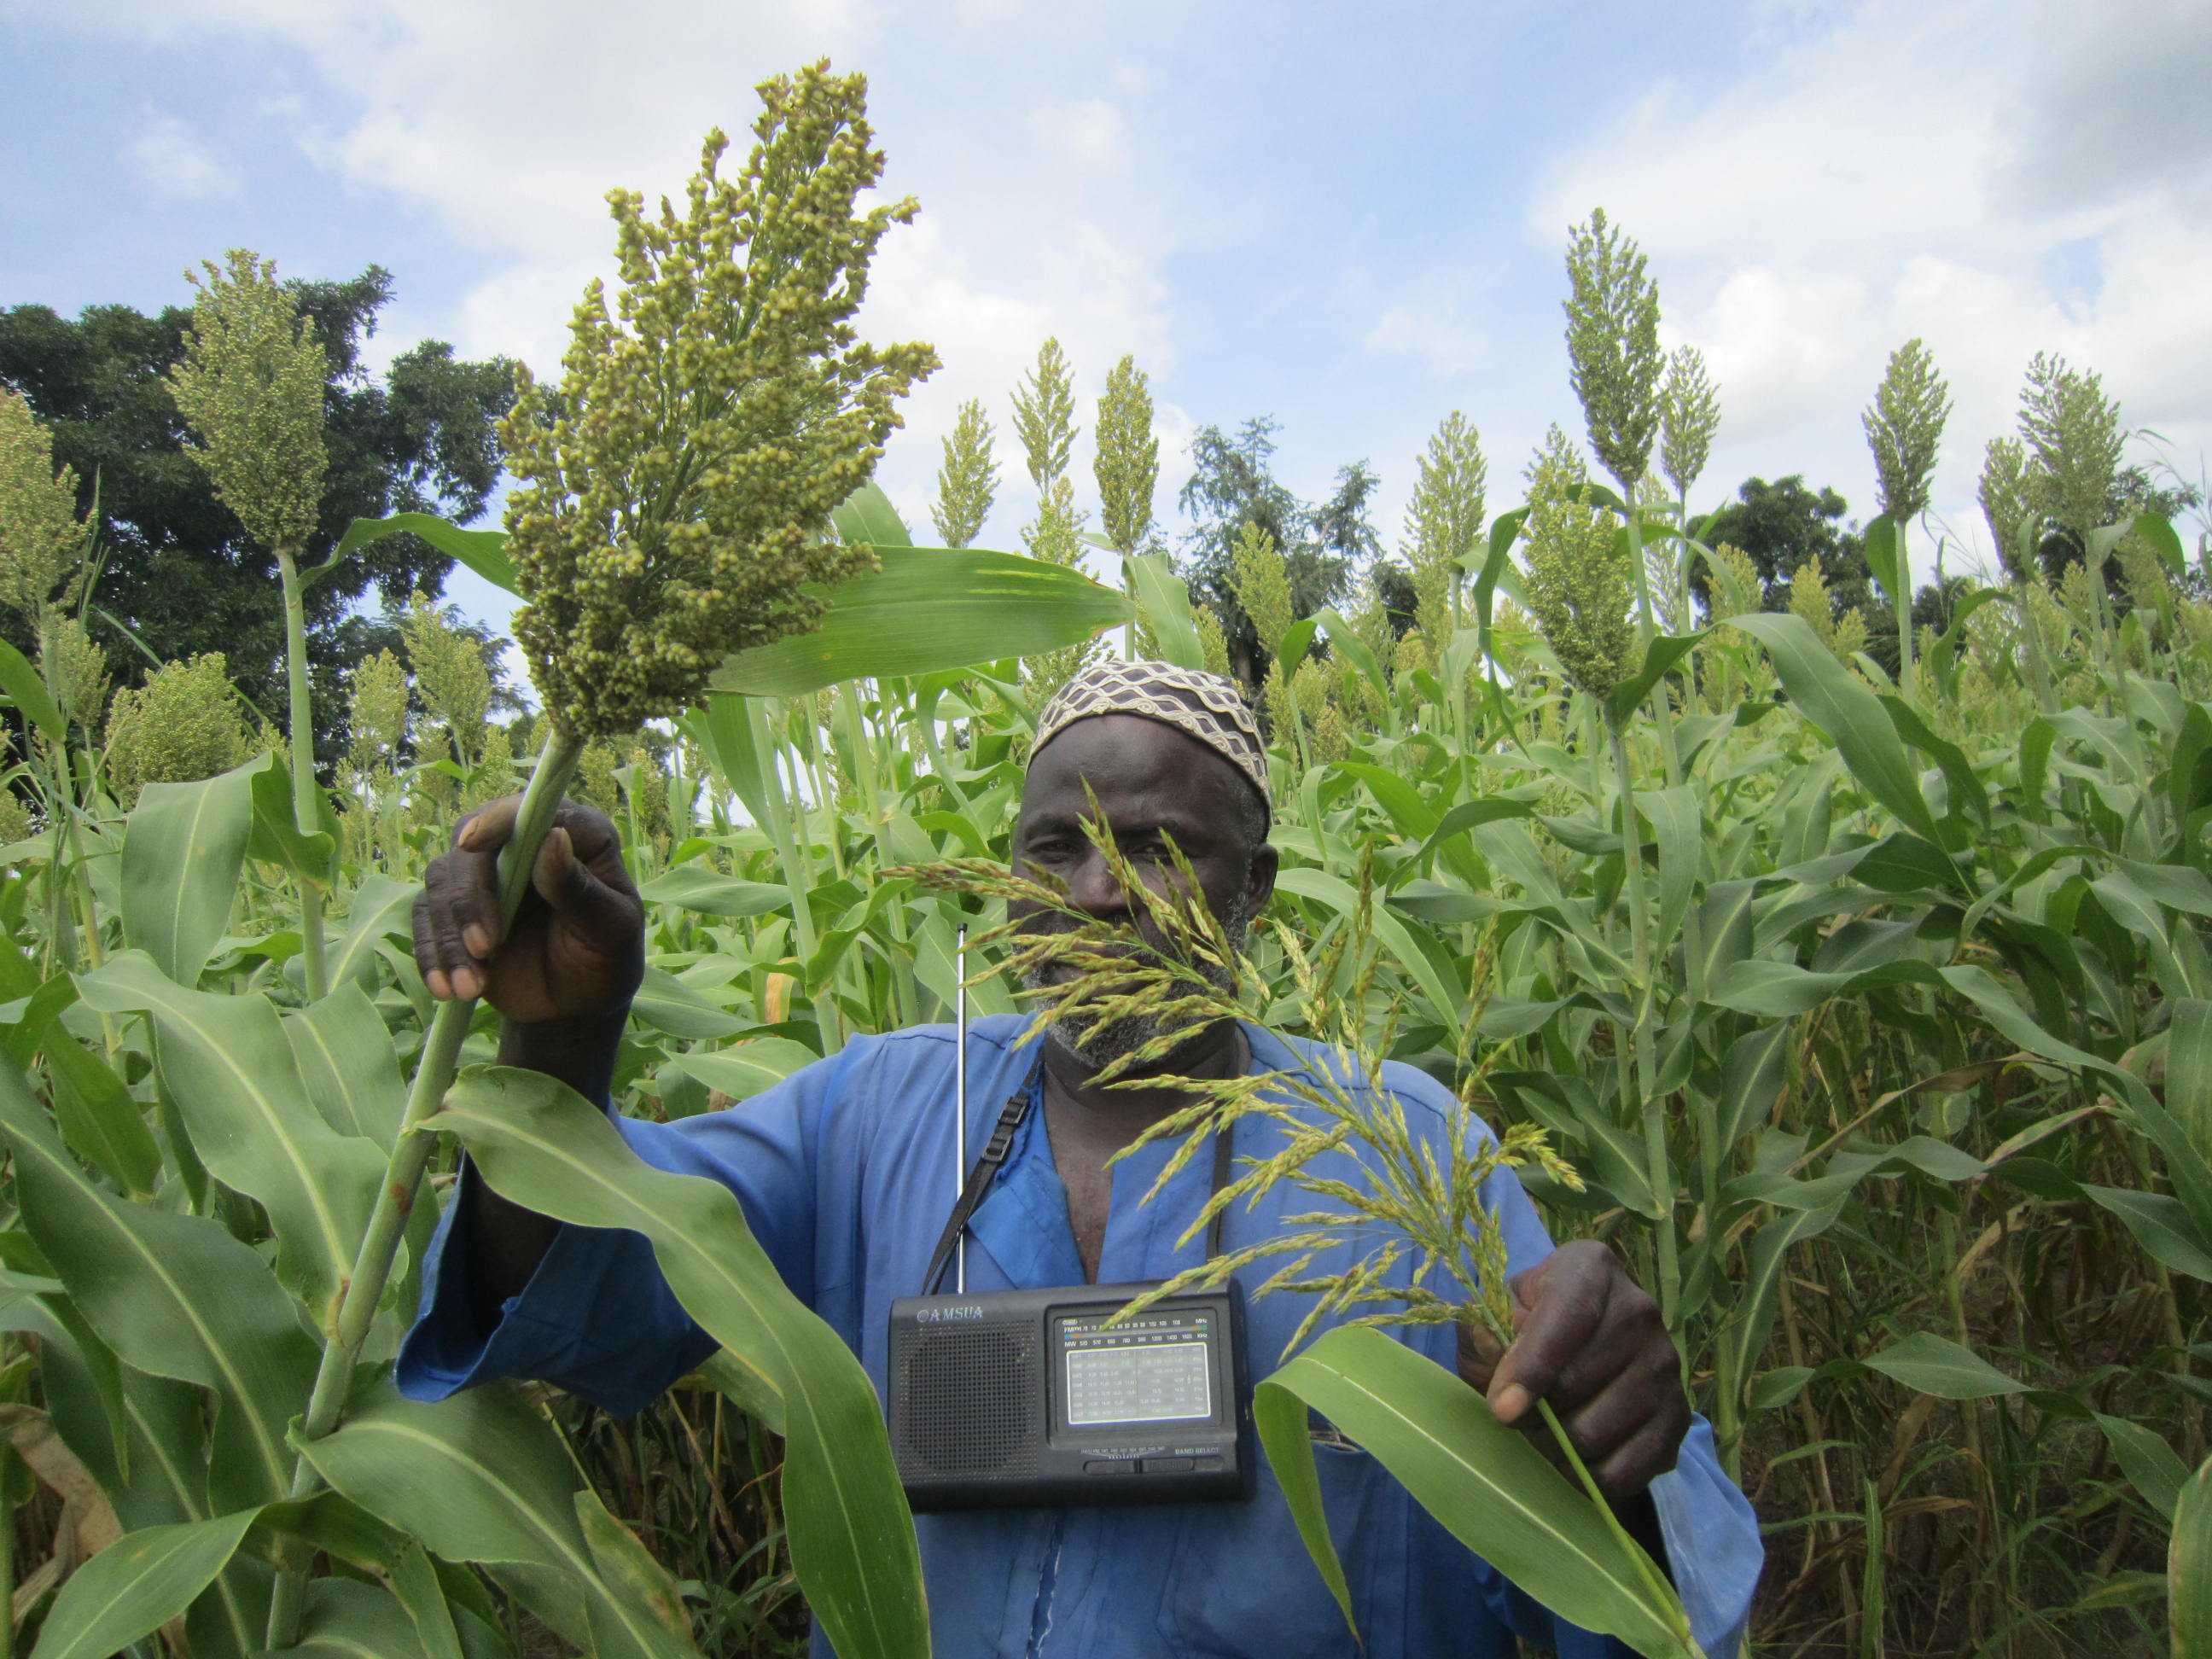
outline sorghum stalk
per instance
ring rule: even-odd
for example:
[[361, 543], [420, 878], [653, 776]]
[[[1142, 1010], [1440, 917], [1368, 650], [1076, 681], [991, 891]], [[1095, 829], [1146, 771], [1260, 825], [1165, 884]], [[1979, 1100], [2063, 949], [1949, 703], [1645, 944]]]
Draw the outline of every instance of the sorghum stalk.
[[[319, 817], [313, 806], [316, 781], [312, 706], [305, 635], [304, 597], [293, 549], [281, 545], [276, 550], [285, 606], [290, 759], [295, 827], [302, 836], [313, 836], [319, 829]], [[303, 877], [298, 884], [302, 924], [303, 965], [307, 1000], [319, 1001], [329, 989], [323, 927], [323, 903], [321, 892]]]
[[1677, 1327], [1680, 1281], [1674, 1200], [1676, 1188], [1667, 1146], [1664, 1100], [1656, 1089], [1657, 1068], [1651, 1030], [1655, 986], [1641, 845], [1627, 746], [1619, 725], [1608, 720], [1606, 727], [1612, 750], [1620, 807], [1636, 1001], [1633, 1036], [1637, 1091], [1644, 1137], [1649, 1176], [1655, 1196], [1666, 1211], [1656, 1227], [1662, 1317], [1670, 1332]]
[[[218, 495], [254, 539], [273, 551], [280, 570], [286, 618], [292, 785], [295, 823], [302, 836], [314, 834], [321, 817], [314, 805], [313, 736], [297, 555], [314, 530], [327, 461], [323, 435], [323, 402], [328, 374], [327, 360], [311, 325], [274, 276], [274, 265], [244, 250], [231, 250], [227, 269], [205, 263], [206, 281], [186, 272], [199, 294], [184, 355], [167, 383], [175, 403], [199, 443], [191, 452]], [[318, 1000], [326, 990], [319, 890], [303, 877], [298, 883], [307, 994]]]
[[[441, 1004], [428, 1031], [377, 1200], [324, 1340], [320, 1362], [299, 1433], [301, 1441], [319, 1439], [334, 1428], [359, 1352], [371, 1328], [436, 1138], [416, 1127], [439, 1108], [451, 1084], [477, 1004], [455, 998]], [[498, 861], [501, 933], [512, 926], [528, 890], [534, 864], [583, 745], [580, 739], [556, 725], [531, 775], [509, 842]], [[280, 1650], [296, 1641], [305, 1565], [293, 1565], [280, 1574], [272, 1598], [268, 1629], [269, 1647]], [[316, 1489], [317, 1475], [304, 1456], [296, 1457], [289, 1496], [304, 1498]]]

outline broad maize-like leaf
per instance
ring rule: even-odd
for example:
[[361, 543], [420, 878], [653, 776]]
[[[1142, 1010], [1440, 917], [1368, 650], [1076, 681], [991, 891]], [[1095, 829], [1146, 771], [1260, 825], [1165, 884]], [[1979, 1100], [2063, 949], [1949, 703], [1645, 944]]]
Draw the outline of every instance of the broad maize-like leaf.
[[575, 1515], [574, 1473], [552, 1427], [507, 1388], [478, 1388], [434, 1405], [406, 1401], [386, 1384], [356, 1401], [336, 1432], [301, 1446], [304, 1455], [334, 1488], [447, 1559], [495, 1563], [525, 1594], [534, 1612], [573, 1642], [599, 1638], [605, 1659], [665, 1659], [696, 1654], [690, 1641], [670, 1632], [653, 1613], [601, 1578]]
[[585, 1226], [629, 1228], [647, 1238], [671, 1288], [696, 1320], [722, 1345], [757, 1364], [784, 1398], [787, 1445], [782, 1493], [792, 1560], [811, 1607], [839, 1652], [849, 1659], [927, 1653], [929, 1638], [916, 1540], [872, 1385], [844, 1342], [785, 1287], [727, 1188], [702, 1178], [666, 1174], [640, 1161], [605, 1115], [552, 1078], [496, 1066], [465, 1072], [428, 1125], [456, 1133], [492, 1188], [542, 1213]]
[[321, 1000], [282, 1017], [283, 1030], [292, 1048], [304, 1093], [337, 1136], [366, 1139], [388, 1153], [404, 1114], [406, 1091], [385, 1023], [357, 985], [342, 981]]
[[1685, 1614], [1671, 1591], [1662, 1601], [1648, 1580], [1653, 1565], [1638, 1565], [1585, 1494], [1570, 1486], [1519, 1431], [1499, 1424], [1480, 1394], [1443, 1367], [1373, 1328], [1344, 1327], [1329, 1331], [1258, 1386], [1255, 1421], [1304, 1540], [1351, 1623], [1350, 1598], [1321, 1509], [1306, 1413], [1316, 1410], [1377, 1459], [1449, 1532], [1556, 1614], [1582, 1627], [1618, 1638], [1650, 1659], [1698, 1659]]
[[126, 823], [122, 862], [122, 916], [126, 942], [147, 952], [163, 974], [181, 986], [194, 985], [227, 925], [253, 822], [252, 778], [264, 764], [259, 757], [231, 771], [194, 783], [147, 784]]
[[248, 1509], [214, 1519], [153, 1528], [130, 1533], [86, 1563], [64, 1584], [45, 1623], [32, 1659], [105, 1659], [183, 1613], [231, 1559], [260, 1511]]
[[167, 978], [143, 953], [125, 952], [79, 977], [80, 989], [93, 1006], [111, 1015], [143, 1012], [151, 1018], [157, 1036], [157, 1059], [172, 1097], [185, 1117], [197, 1151], [215, 1178], [266, 1206], [276, 1233], [278, 1275], [320, 1319], [332, 1313], [372, 1210], [386, 1160], [374, 1142], [337, 1133], [309, 1101], [293, 1050], [274, 1005], [260, 994], [227, 996], [187, 989]]
[[1126, 561], [1136, 597], [1137, 611], [1164, 659], [1188, 669], [1204, 669], [1204, 652], [1191, 607], [1186, 583], [1174, 573], [1166, 555], [1136, 555]]
[[2169, 1622], [2174, 1659], [2212, 1659], [2212, 1458], [2207, 1458], [2183, 1488], [2177, 1499], [2168, 1556]]
[[880, 569], [811, 591], [826, 605], [819, 627], [726, 656], [711, 679], [715, 690], [793, 697], [853, 678], [914, 676], [1076, 646], [1129, 617], [1127, 599], [1076, 570], [1015, 555], [975, 550], [883, 549]]
[[1953, 1401], [1966, 1401], [2027, 1391], [2028, 1385], [2002, 1373], [1960, 1343], [1931, 1333], [1917, 1332], [1900, 1339], [1864, 1361], [1869, 1367], [1919, 1392]]
[[87, 1320], [126, 1365], [213, 1389], [218, 1397], [210, 1467], [213, 1498], [222, 1512], [281, 1498], [288, 1490], [291, 1462], [282, 1431], [306, 1399], [315, 1370], [315, 1349], [300, 1323], [297, 1308], [257, 1255], [214, 1220], [118, 1200], [94, 1183], [67, 1152], [15, 1070], [0, 1066], [0, 1127], [14, 1152], [16, 1189], [26, 1224]]

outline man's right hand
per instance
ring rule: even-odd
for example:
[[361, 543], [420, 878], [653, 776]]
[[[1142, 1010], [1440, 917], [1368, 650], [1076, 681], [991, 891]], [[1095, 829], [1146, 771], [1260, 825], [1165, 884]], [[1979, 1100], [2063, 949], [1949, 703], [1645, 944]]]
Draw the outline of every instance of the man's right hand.
[[457, 825], [450, 850], [431, 861], [412, 915], [415, 959], [433, 998], [483, 998], [514, 1024], [589, 1021], [624, 1012], [643, 975], [642, 902], [622, 860], [619, 836], [605, 813], [573, 801], [562, 801], [534, 865], [532, 884], [511, 931], [501, 938], [496, 860], [512, 835], [521, 797], [509, 794], [482, 808]]

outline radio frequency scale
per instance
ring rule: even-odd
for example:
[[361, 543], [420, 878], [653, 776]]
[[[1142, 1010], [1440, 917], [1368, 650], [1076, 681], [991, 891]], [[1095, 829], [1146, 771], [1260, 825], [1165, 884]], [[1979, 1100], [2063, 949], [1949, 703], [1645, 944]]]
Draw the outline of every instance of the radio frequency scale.
[[[1109, 1326], [1109, 1318], [1152, 1285], [1090, 1285], [970, 1293], [964, 1289], [966, 1223], [1006, 1156], [1030, 1098], [1026, 1087], [1008, 1102], [972, 1172], [966, 1160], [965, 988], [957, 994], [956, 1205], [924, 1279], [924, 1294], [892, 1304], [889, 1336], [890, 1437], [902, 1485], [915, 1512], [973, 1507], [1190, 1501], [1249, 1496], [1255, 1468], [1241, 1291], [1236, 1287], [1163, 1299], [1134, 1319]], [[1215, 1145], [1215, 1187], [1226, 1177], [1226, 1135]], [[953, 1294], [933, 1294], [949, 1258], [956, 1270]], [[1208, 1238], [1209, 1255], [1218, 1249], [1219, 1218]]]

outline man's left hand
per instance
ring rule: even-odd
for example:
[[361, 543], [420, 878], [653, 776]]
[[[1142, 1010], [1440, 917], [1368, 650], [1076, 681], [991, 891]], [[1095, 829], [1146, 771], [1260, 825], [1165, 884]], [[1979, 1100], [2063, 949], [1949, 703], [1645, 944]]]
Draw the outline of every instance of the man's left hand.
[[1483, 1392], [1500, 1421], [1520, 1429], [1557, 1462], [1557, 1443], [1535, 1407], [1538, 1399], [1548, 1401], [1601, 1489], [1617, 1504], [1641, 1495], [1653, 1479], [1672, 1468], [1692, 1419], [1675, 1346], [1665, 1328], [1657, 1303], [1638, 1285], [1607, 1246], [1588, 1240], [1570, 1243], [1510, 1280], [1516, 1337], [1501, 1356], [1487, 1334], [1460, 1327], [1459, 1371], [1464, 1380]]

